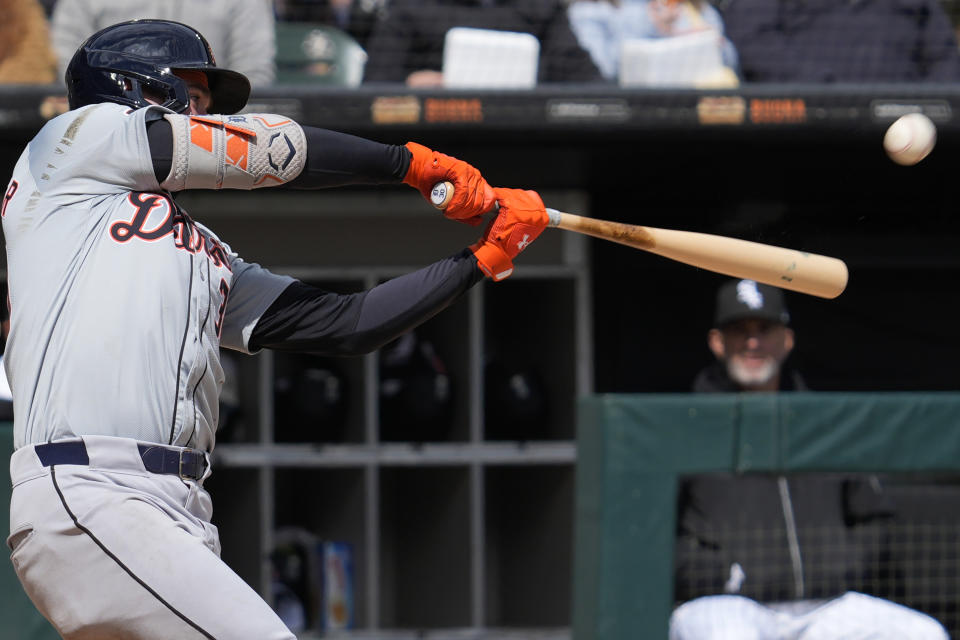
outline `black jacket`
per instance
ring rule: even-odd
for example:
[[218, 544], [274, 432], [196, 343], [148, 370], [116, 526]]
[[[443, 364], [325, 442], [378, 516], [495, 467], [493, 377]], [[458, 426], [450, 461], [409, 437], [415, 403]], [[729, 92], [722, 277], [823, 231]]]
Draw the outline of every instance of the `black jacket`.
[[887, 523], [893, 512], [877, 476], [858, 476], [817, 473], [786, 477], [767, 474], [704, 474], [681, 480], [676, 555], [675, 594], [678, 601], [720, 593], [739, 593], [763, 602], [834, 597], [850, 589], [888, 598], [893, 580], [891, 563], [887, 560]]
[[559, 0], [391, 0], [387, 6], [387, 15], [375, 25], [367, 45], [368, 60], [363, 79], [369, 82], [403, 82], [411, 72], [419, 70], [441, 70], [445, 34], [451, 28], [458, 26], [530, 33], [540, 40], [539, 82], [586, 82], [603, 81], [600, 73], [587, 52], [581, 48], [570, 27], [565, 4]]
[[960, 54], [950, 21], [938, 0], [725, 0], [721, 5], [726, 34], [738, 51], [742, 74], [746, 82], [850, 82], [854, 83], [909, 82], [955, 82], [960, 79]]
[[[887, 598], [893, 580], [891, 563], [885, 560], [887, 553], [887, 525], [894, 511], [878, 477], [871, 475], [812, 473], [781, 476], [770, 474], [700, 474], [682, 478], [679, 486], [675, 586], [675, 597], [681, 602], [705, 595], [737, 593], [765, 602], [833, 597], [851, 589]], [[740, 392], [721, 363], [716, 362], [698, 373], [692, 389], [699, 392]], [[781, 375], [781, 391], [797, 391], [809, 389], [799, 372], [785, 367]]]

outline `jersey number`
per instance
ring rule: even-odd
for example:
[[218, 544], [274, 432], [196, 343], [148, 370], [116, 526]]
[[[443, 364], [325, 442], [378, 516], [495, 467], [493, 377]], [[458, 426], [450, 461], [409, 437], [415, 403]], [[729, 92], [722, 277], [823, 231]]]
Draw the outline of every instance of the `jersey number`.
[[222, 300], [218, 309], [217, 318], [215, 322], [215, 328], [217, 336], [220, 337], [222, 329], [226, 306], [229, 293], [229, 287], [225, 280], [221, 278], [219, 286], [219, 289], [222, 296]]

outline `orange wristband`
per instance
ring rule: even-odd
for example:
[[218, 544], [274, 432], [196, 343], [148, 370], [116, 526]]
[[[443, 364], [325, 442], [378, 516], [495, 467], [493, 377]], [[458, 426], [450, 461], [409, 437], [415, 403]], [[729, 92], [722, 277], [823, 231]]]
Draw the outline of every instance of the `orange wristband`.
[[502, 280], [510, 276], [513, 271], [513, 264], [511, 259], [504, 250], [495, 244], [481, 239], [469, 247], [477, 259], [480, 268], [486, 276], [496, 281]]

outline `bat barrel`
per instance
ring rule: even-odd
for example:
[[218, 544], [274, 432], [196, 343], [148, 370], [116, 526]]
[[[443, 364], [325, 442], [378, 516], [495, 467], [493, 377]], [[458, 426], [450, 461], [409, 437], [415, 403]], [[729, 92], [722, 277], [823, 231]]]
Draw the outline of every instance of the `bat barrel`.
[[641, 226], [602, 220], [557, 211], [555, 216], [551, 214], [551, 226], [555, 217], [557, 227], [639, 249], [696, 267], [738, 278], [745, 278], [779, 287], [825, 298], [835, 298], [842, 293], [848, 283], [848, 269], [840, 259], [730, 237], [694, 232]]
[[723, 236], [675, 230], [647, 228], [654, 238], [654, 246], [648, 250], [668, 258], [733, 277], [750, 279], [782, 288], [830, 299], [839, 296], [847, 286], [849, 274], [846, 264], [837, 258]]

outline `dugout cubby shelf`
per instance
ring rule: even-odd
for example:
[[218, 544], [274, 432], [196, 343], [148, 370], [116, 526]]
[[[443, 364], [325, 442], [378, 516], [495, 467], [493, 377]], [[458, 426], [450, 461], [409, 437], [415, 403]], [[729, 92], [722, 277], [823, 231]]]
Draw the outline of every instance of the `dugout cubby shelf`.
[[[484, 283], [416, 330], [414, 345], [391, 343], [372, 355], [349, 358], [303, 357], [269, 351], [231, 358], [238, 398], [230, 426], [220, 434], [209, 484], [222, 537], [224, 559], [272, 603], [279, 567], [270, 555], [293, 537], [349, 542], [353, 552], [354, 627], [344, 638], [569, 638], [571, 585], [576, 399], [592, 390], [589, 272], [585, 238], [548, 230], [519, 261], [515, 275], [503, 283]], [[250, 194], [237, 201], [232, 218], [210, 224], [248, 259], [331, 290], [347, 293], [362, 290], [468, 245], [478, 230], [439, 220], [415, 195], [388, 192], [328, 195], [311, 202], [304, 196]], [[282, 251], [257, 244], [258, 225], [249, 224], [255, 211], [278, 211], [273, 230], [299, 224], [298, 240]], [[586, 199], [576, 191], [549, 194], [551, 205], [586, 212]], [[322, 635], [316, 592], [311, 594], [305, 639]], [[388, 393], [406, 383], [408, 395], [431, 398], [432, 406], [413, 408]], [[191, 213], [206, 206], [202, 193], [187, 204]]]
[[571, 584], [571, 565], [565, 562], [554, 562], [555, 558], [564, 557], [573, 546], [572, 530], [568, 525], [572, 518], [574, 483], [567, 464], [534, 467], [529, 465], [496, 465], [486, 467], [484, 476], [486, 545], [484, 557], [486, 580], [486, 619], [498, 627], [530, 627], [556, 628], [569, 624], [570, 601], [568, 596], [543, 586]]
[[[577, 352], [567, 346], [576, 344], [577, 283], [571, 278], [532, 278], [518, 280], [505, 287], [488, 287], [486, 291], [484, 333], [485, 355], [484, 388], [485, 393], [483, 435], [484, 440], [572, 440], [574, 436]], [[503, 412], [499, 410], [502, 399], [511, 397], [523, 398], [516, 412]]]
[[469, 627], [471, 607], [470, 564], [471, 529], [470, 498], [471, 488], [470, 467], [429, 467], [384, 468], [380, 475], [380, 569], [381, 581], [380, 614], [382, 626], [389, 628]]

